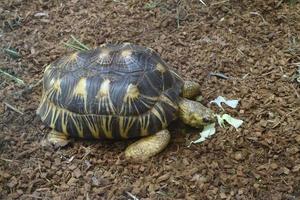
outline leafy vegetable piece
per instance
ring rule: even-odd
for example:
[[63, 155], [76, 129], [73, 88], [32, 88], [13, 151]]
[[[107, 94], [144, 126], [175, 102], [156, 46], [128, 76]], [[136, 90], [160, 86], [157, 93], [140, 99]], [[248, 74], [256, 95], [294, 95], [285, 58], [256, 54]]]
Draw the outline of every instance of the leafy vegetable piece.
[[218, 123], [223, 129], [225, 126], [225, 121], [236, 128], [236, 129], [240, 127], [241, 126], [243, 122], [242, 120], [231, 117], [229, 114], [224, 114], [221, 116], [222, 115], [217, 115], [216, 114]]
[[210, 137], [208, 136], [214, 135], [216, 131], [215, 127], [215, 123], [211, 123], [213, 124], [210, 124], [204, 127], [203, 131], [200, 134], [201, 137], [200, 138], [196, 140], [191, 142], [190, 144], [194, 143], [197, 144], [195, 143], [200, 143], [206, 140], [206, 138]]
[[225, 123], [223, 117], [222, 119], [221, 115], [216, 114], [217, 118], [217, 121], [220, 127], [224, 128], [225, 127]]
[[218, 105], [218, 106], [224, 110], [221, 104], [222, 103], [224, 103], [232, 108], [236, 108], [236, 107], [238, 104], [238, 100], [228, 100], [225, 98], [221, 96], [219, 96], [214, 100], [209, 103], [214, 103]]
[[226, 121], [228, 123], [233, 126], [237, 129], [238, 128], [243, 124], [243, 120], [238, 119], [234, 118], [227, 114], [223, 114], [222, 117], [222, 119]]

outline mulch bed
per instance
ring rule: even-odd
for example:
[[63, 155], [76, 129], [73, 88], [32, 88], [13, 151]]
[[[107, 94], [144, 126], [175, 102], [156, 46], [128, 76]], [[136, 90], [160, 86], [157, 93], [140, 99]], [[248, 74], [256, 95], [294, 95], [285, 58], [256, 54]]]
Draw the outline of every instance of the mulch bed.
[[[293, 0], [207, 1], [207, 7], [195, 0], [169, 1], [145, 1], [131, 0], [47, 1], [3, 0], [0, 4], [0, 21], [4, 32], [0, 33], [1, 48], [14, 48], [21, 54], [21, 58], [14, 59], [4, 53], [0, 54], [0, 69], [24, 81], [25, 85], [19, 84], [3, 75], [0, 78], [0, 199], [135, 199], [223, 199], [278, 199], [295, 200], [300, 198], [300, 84], [294, 79], [300, 60], [300, 4]], [[202, 143], [187, 147], [189, 142], [199, 137], [199, 131], [171, 125], [170, 129], [173, 135], [170, 145], [160, 154], [143, 163], [132, 163], [124, 159], [124, 150], [132, 141], [105, 142], [87, 141], [74, 141], [70, 146], [60, 149], [55, 149], [45, 145], [44, 140], [50, 130], [43, 125], [35, 113], [41, 96], [41, 85], [36, 83], [42, 78], [44, 66], [71, 50], [66, 48], [63, 43], [69, 41], [71, 34], [92, 48], [106, 42], [131, 42], [150, 47], [159, 52], [166, 61], [180, 72], [185, 79], [198, 81], [202, 86], [201, 90], [205, 104], [219, 96], [241, 100], [238, 109], [231, 109], [224, 107], [227, 113], [244, 121], [242, 127], [237, 130], [229, 126], [223, 129], [218, 128], [216, 135]], [[212, 72], [225, 74], [229, 79], [211, 76]], [[208, 105], [218, 113], [217, 107]]]

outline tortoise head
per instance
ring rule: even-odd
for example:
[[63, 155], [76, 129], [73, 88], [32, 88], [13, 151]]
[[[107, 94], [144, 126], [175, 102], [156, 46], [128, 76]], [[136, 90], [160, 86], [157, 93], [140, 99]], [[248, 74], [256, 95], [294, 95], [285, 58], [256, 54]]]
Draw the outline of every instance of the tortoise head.
[[215, 115], [212, 110], [204, 106], [200, 103], [195, 101], [189, 100], [185, 98], [182, 98], [179, 103], [179, 117], [184, 123], [196, 128], [199, 128], [215, 121]]

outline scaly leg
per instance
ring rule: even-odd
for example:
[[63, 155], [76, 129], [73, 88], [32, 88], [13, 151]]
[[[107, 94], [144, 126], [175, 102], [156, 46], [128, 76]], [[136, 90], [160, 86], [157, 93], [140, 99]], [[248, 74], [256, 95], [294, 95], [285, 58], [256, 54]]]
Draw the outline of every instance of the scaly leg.
[[69, 142], [67, 134], [66, 134], [52, 130], [48, 135], [48, 142], [50, 142], [52, 144], [57, 147], [61, 147], [66, 146]]
[[151, 136], [148, 136], [139, 140], [127, 147], [125, 151], [125, 157], [130, 160], [133, 160], [142, 161], [146, 160], [162, 151], [168, 144], [170, 140], [170, 134], [168, 130], [162, 130]]

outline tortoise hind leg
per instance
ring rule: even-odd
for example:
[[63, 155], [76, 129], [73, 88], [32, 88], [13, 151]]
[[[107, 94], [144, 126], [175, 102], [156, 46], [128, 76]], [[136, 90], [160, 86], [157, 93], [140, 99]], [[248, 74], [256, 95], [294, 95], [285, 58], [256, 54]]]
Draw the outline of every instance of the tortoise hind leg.
[[137, 141], [126, 148], [125, 153], [125, 157], [130, 160], [133, 160], [142, 161], [146, 160], [162, 151], [168, 144], [170, 140], [170, 134], [168, 130], [162, 130], [151, 136], [148, 136]]
[[184, 84], [182, 90], [182, 97], [190, 99], [192, 99], [197, 96], [200, 95], [200, 84], [196, 83], [198, 82], [190, 81], [184, 81]]
[[66, 146], [69, 142], [67, 134], [55, 131], [56, 130], [52, 130], [48, 135], [48, 139], [47, 137], [49, 143], [50, 143], [56, 147], [61, 147]]

